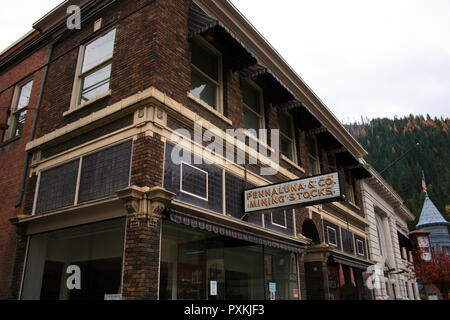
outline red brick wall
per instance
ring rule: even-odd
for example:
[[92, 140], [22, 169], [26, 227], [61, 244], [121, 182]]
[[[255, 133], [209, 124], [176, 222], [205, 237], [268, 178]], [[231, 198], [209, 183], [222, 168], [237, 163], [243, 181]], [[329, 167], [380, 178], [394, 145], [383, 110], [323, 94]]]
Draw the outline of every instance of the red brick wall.
[[155, 137], [146, 136], [142, 133], [134, 143], [132, 164], [131, 171], [131, 185], [136, 185], [142, 187], [146, 186], [150, 187], [155, 186], [162, 186], [163, 174], [164, 152], [164, 144], [155, 133]]
[[[19, 198], [19, 193], [22, 175], [26, 158], [25, 145], [29, 140], [44, 73], [44, 68], [32, 75], [33, 85], [23, 131], [21, 138], [0, 143], [0, 259], [0, 299], [13, 298], [17, 293], [17, 284], [13, 282], [13, 271], [16, 259], [19, 264], [15, 267], [19, 268], [17, 273], [21, 275], [21, 262], [23, 262], [23, 257], [15, 256], [24, 254], [22, 248], [16, 252], [16, 244], [18, 241], [23, 244], [24, 239], [16, 236], [16, 228], [8, 221], [22, 212], [23, 206], [23, 202], [19, 208], [14, 208]], [[16, 83], [32, 71], [44, 65], [48, 60], [49, 46], [36, 52], [15, 66], [7, 70], [2, 70], [0, 76], [0, 91]], [[11, 105], [15, 87], [13, 87], [0, 94], [0, 123], [7, 123], [7, 112]], [[15, 288], [14, 292], [10, 294], [11, 285]], [[21, 277], [15, 277], [14, 280], [17, 282]]]

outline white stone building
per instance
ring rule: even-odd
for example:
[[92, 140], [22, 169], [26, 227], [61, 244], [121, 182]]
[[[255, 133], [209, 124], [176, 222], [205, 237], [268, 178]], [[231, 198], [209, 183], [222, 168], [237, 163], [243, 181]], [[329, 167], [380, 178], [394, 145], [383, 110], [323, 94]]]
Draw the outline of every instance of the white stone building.
[[380, 267], [379, 271], [382, 275], [381, 280], [374, 287], [374, 298], [378, 300], [420, 300], [419, 293], [414, 271], [411, 251], [412, 247], [408, 235], [409, 232], [407, 224], [415, 219], [414, 215], [405, 206], [402, 199], [374, 168], [368, 166], [370, 171], [373, 173], [373, 178], [365, 179], [361, 184], [361, 190], [364, 209], [369, 224], [368, 237], [370, 258]]

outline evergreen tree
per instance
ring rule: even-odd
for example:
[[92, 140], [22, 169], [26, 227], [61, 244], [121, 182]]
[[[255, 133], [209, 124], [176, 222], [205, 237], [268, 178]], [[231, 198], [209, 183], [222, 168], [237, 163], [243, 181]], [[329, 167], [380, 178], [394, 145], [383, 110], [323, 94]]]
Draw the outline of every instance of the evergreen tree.
[[406, 205], [416, 217], [415, 221], [410, 224], [411, 231], [415, 228], [423, 206], [424, 196], [421, 185], [422, 175], [422, 169], [425, 173], [426, 181], [428, 185], [428, 195], [445, 218], [449, 220], [449, 214], [446, 210], [446, 205], [450, 205], [450, 140], [448, 129], [450, 118], [432, 118], [427, 113], [426, 118], [421, 115], [415, 116], [411, 114], [406, 117], [390, 119], [384, 118], [366, 119], [360, 123], [346, 124], [347, 128], [369, 153], [365, 158], [377, 171], [381, 171], [419, 142], [420, 146], [412, 150], [406, 157], [384, 172], [383, 176], [388, 182], [404, 200]]

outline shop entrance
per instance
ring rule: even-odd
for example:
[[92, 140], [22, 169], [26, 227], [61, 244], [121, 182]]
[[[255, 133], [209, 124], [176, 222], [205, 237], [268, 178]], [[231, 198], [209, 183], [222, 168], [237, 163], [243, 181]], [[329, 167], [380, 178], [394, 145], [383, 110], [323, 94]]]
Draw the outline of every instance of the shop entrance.
[[177, 299], [210, 300], [256, 300], [271, 299], [286, 300], [299, 298], [298, 289], [297, 263], [295, 254], [291, 252], [269, 248], [244, 241], [218, 235], [211, 232], [202, 231], [164, 221], [161, 254], [160, 279], [160, 299], [173, 300]]

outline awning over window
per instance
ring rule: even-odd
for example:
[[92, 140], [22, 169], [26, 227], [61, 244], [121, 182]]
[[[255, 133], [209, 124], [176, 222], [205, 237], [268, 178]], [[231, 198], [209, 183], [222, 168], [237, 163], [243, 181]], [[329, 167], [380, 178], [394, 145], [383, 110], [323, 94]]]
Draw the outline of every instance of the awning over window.
[[287, 103], [295, 98], [293, 93], [266, 67], [259, 64], [257, 64], [244, 69], [240, 73], [242, 79], [250, 79], [256, 82], [264, 91], [265, 95], [271, 103], [278, 106]]
[[358, 260], [354, 260], [350, 258], [343, 257], [332, 254], [329, 258], [329, 262], [334, 263], [332, 262], [336, 263], [346, 265], [351, 267], [360, 269], [364, 271], [366, 271], [368, 267], [372, 265], [371, 263]]
[[219, 235], [224, 236], [265, 246], [297, 253], [304, 253], [305, 251], [302, 247], [285, 241], [272, 239], [246, 231], [241, 230], [215, 222], [204, 219], [184, 213], [182, 213], [172, 210], [170, 210], [168, 214], [170, 221], [176, 223], [206, 231], [213, 232]]
[[354, 177], [358, 179], [364, 179], [372, 176], [368, 169], [362, 164], [360, 162], [328, 128], [309, 110], [305, 104], [298, 100], [294, 100], [283, 104], [280, 107], [281, 110], [295, 110], [294, 115], [296, 122], [302, 130], [306, 132], [307, 135], [312, 135], [317, 137], [319, 148], [324, 150], [331, 154], [337, 155], [336, 156], [337, 163], [344, 167], [344, 169], [351, 170]]
[[198, 35], [204, 35], [206, 39], [212, 43], [223, 55], [225, 60], [233, 71], [238, 71], [242, 69], [256, 64], [257, 60], [253, 53], [248, 49], [244, 45], [229, 29], [218, 20], [209, 16], [202, 12], [191, 8], [189, 12], [189, 38], [192, 38]]

